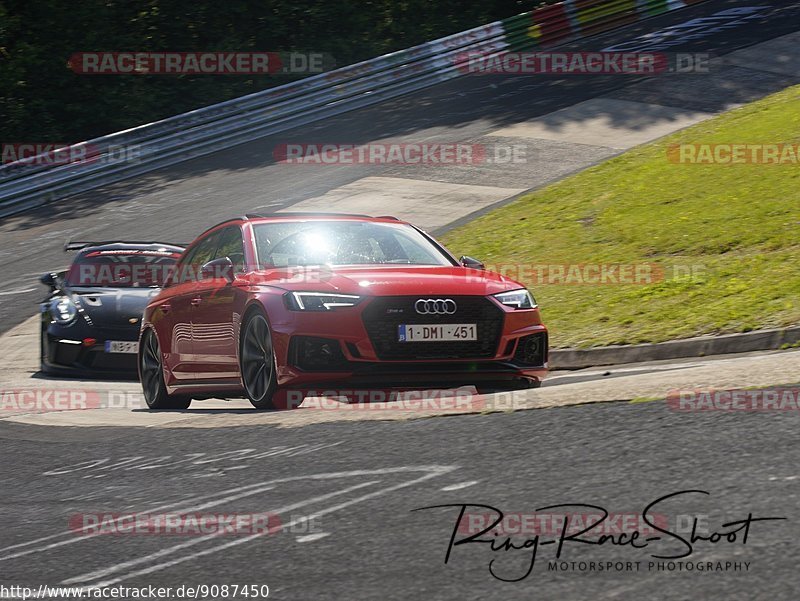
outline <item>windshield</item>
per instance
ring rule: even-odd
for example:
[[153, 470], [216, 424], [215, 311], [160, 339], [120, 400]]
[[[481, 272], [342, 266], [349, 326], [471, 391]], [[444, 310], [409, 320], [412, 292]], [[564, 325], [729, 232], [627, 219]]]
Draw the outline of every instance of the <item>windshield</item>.
[[283, 221], [255, 225], [254, 229], [259, 262], [265, 266], [284, 267], [314, 265], [357, 265], [396, 264], [450, 266], [452, 262], [422, 234], [409, 225], [355, 221], [309, 221], [305, 222]]
[[77, 257], [67, 273], [66, 284], [72, 287], [161, 287], [174, 268], [180, 253], [169, 251], [129, 250], [117, 250], [92, 251]]

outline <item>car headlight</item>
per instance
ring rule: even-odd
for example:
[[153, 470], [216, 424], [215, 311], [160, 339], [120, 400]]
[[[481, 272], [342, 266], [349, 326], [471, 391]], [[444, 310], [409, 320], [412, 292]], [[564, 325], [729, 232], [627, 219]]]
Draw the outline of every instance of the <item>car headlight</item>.
[[518, 309], [531, 309], [536, 307], [536, 301], [527, 289], [519, 289], [513, 291], [505, 292], [493, 295], [497, 300], [504, 305]]
[[64, 325], [72, 322], [77, 317], [77, 307], [69, 297], [63, 296], [52, 300], [50, 304], [50, 313], [54, 321], [59, 324]]
[[353, 307], [361, 301], [361, 297], [353, 295], [323, 293], [319, 292], [290, 292], [285, 297], [289, 308], [293, 310], [304, 311], [329, 311], [344, 307]]

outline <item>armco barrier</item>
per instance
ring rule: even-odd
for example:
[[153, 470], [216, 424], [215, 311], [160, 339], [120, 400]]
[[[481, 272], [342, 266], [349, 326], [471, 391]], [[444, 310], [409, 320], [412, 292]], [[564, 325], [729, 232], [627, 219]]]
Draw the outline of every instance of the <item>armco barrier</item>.
[[78, 144], [75, 148], [85, 148], [93, 160], [78, 163], [51, 165], [37, 156], [0, 166], [0, 218], [56, 200], [296, 127], [413, 92], [462, 75], [464, 54], [468, 52], [491, 54], [511, 50], [546, 48], [706, 0], [567, 0], [486, 25], [332, 71]]
[[599, 347], [584, 349], [551, 349], [549, 356], [549, 366], [551, 370], [576, 370], [594, 367], [647, 362], [693, 357], [703, 357], [796, 347], [800, 342], [800, 325], [786, 328], [754, 331], [743, 333], [699, 337], [656, 343]]

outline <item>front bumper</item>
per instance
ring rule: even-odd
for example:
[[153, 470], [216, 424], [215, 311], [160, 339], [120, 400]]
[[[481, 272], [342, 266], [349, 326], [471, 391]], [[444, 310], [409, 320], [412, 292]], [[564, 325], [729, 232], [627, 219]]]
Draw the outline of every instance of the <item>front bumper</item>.
[[[69, 375], [111, 376], [129, 378], [134, 378], [137, 374], [137, 355], [133, 353], [109, 353], [104, 350], [106, 340], [133, 341], [138, 340], [138, 326], [134, 328], [96, 328], [84, 323], [77, 322], [65, 327], [57, 324], [48, 324], [42, 334], [41, 369], [46, 373]], [[82, 342], [89, 338], [96, 340], [95, 344], [87, 345]]]
[[[502, 306], [485, 297], [470, 297], [474, 302], [468, 304], [465, 297], [456, 297], [462, 314], [440, 319], [413, 315], [406, 306], [408, 297], [378, 297], [351, 309], [329, 313], [286, 312], [277, 307], [267, 313], [282, 316], [271, 323], [278, 368], [278, 384], [281, 389], [310, 391], [333, 390], [345, 386], [350, 388], [417, 389], [468, 386], [510, 388], [526, 388], [539, 385], [547, 373], [548, 336], [537, 309], [516, 310]], [[478, 323], [478, 340], [473, 343], [456, 342], [412, 343], [396, 343], [397, 323], [448, 323], [447, 318], [453, 323]]]

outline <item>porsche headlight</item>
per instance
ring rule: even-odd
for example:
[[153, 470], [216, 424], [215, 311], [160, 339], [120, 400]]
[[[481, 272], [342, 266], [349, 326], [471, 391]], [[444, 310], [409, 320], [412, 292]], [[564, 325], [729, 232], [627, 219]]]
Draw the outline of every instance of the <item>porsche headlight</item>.
[[69, 297], [63, 296], [52, 300], [50, 304], [50, 313], [54, 321], [59, 324], [64, 325], [68, 324], [75, 320], [78, 311], [76, 306], [72, 300]]
[[493, 295], [497, 300], [504, 305], [518, 309], [531, 309], [537, 306], [534, 298], [527, 289], [519, 289], [513, 291], [505, 292]]
[[286, 295], [287, 304], [290, 309], [301, 311], [329, 311], [345, 307], [353, 307], [361, 301], [361, 297], [353, 295], [323, 293], [319, 292], [291, 292]]

